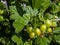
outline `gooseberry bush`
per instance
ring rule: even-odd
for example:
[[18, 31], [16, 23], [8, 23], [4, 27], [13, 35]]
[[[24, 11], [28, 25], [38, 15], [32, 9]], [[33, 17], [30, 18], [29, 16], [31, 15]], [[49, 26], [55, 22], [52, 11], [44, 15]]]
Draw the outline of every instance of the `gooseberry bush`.
[[60, 45], [60, 0], [1, 0], [0, 3], [0, 45]]

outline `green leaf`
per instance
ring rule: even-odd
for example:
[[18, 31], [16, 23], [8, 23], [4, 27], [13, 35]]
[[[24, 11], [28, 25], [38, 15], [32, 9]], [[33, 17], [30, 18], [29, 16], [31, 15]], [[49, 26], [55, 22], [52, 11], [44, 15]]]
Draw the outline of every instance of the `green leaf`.
[[39, 12], [38, 16], [39, 20], [44, 21], [43, 12]]
[[[12, 20], [16, 20], [14, 21], [13, 26], [14, 26], [15, 30], [16, 33], [20, 32], [24, 28], [25, 25], [24, 25], [25, 21], [24, 18], [21, 17], [18, 13], [17, 10], [15, 6], [12, 6], [10, 7], [10, 12], [11, 12], [11, 14], [10, 17]], [[21, 23], [23, 23], [21, 24]], [[22, 25], [23, 24], [23, 25]]]
[[15, 42], [19, 42], [21, 40], [17, 37], [19, 36], [13, 35], [11, 39]]
[[47, 9], [50, 3], [50, 0], [32, 0], [32, 5], [34, 8], [46, 10], [46, 7]]
[[20, 45], [23, 45], [22, 37], [20, 37], [19, 39], [20, 41], [16, 44]]
[[1, 36], [0, 41], [1, 42], [3, 38]]
[[3, 3], [1, 1], [0, 3], [0, 9], [4, 9], [5, 8]]
[[56, 41], [56, 42], [60, 43], [60, 35], [54, 35], [54, 37]]
[[25, 19], [26, 25], [30, 20], [31, 15], [29, 14], [24, 14], [23, 17]]
[[43, 18], [48, 19], [52, 19], [56, 16], [49, 13], [47, 13], [43, 16], [46, 16]]
[[38, 12], [38, 9], [32, 9], [32, 7], [30, 6], [25, 6], [27, 7], [23, 7], [23, 11], [24, 9], [28, 15], [29, 13], [31, 17], [34, 16], [36, 16]]
[[42, 38], [40, 43], [42, 44], [40, 45], [47, 45], [51, 42], [47, 39], [49, 38], [44, 37]]
[[39, 37], [36, 39], [35, 40], [34, 45], [47, 45], [51, 42], [50, 41], [48, 38], [44, 37], [43, 38]]
[[28, 2], [28, 0], [21, 0], [24, 2]]
[[14, 20], [17, 19], [21, 18], [21, 15], [20, 17], [17, 11], [16, 6], [10, 6], [10, 14], [11, 12], [10, 18]]
[[10, 9], [11, 14], [10, 17], [13, 21], [14, 19], [13, 25], [15, 29], [15, 32], [18, 33], [23, 29], [25, 25], [27, 25], [30, 19], [30, 14], [25, 14], [22, 16], [20, 16], [16, 8], [16, 6], [11, 6]]
[[26, 45], [32, 45], [32, 41], [28, 42], [27, 41], [23, 44]]
[[52, 5], [51, 3], [51, 8], [50, 12], [54, 14], [55, 13], [59, 12], [60, 8], [59, 6], [57, 6], [54, 2]]
[[55, 27], [54, 30], [60, 30], [60, 27]]
[[16, 45], [22, 45], [23, 43], [21, 36], [20, 39], [18, 36], [14, 35], [13, 35], [11, 39], [13, 40], [11, 41], [15, 41], [14, 42], [18, 44]]
[[3, 15], [2, 17], [0, 14], [0, 21], [4, 21]]

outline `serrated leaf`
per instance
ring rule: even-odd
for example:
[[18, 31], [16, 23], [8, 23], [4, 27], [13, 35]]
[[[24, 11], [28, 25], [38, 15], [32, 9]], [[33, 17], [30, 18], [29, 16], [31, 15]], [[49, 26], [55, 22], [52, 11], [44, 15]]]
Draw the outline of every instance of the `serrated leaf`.
[[43, 12], [40, 12], [38, 15], [39, 20], [44, 21]]
[[27, 12], [26, 13], [30, 14], [34, 11], [33, 10], [30, 6], [25, 6], [27, 7], [23, 7], [23, 10]]
[[40, 42], [41, 44], [42, 45], [47, 45], [51, 42], [47, 39], [49, 38], [43, 37]]
[[32, 45], [32, 41], [28, 42], [27, 41], [23, 44], [26, 45]]
[[10, 6], [10, 14], [11, 12], [10, 18], [14, 20], [17, 19], [21, 18], [20, 17], [17, 11], [16, 6]]
[[5, 8], [3, 3], [1, 1], [0, 3], [0, 9], [4, 9]]
[[32, 9], [32, 7], [28, 6], [24, 7], [23, 10], [25, 10], [27, 14], [30, 14], [32, 16], [36, 16], [38, 12], [38, 10], [36, 9]]
[[27, 0], [23, 0], [21, 1], [28, 2], [28, 0]]
[[18, 44], [16, 45], [23, 45], [23, 42], [21, 37], [19, 38], [18, 36], [14, 35], [13, 35], [11, 39], [13, 40], [11, 41], [15, 41], [14, 42]]
[[35, 40], [34, 45], [48, 45], [50, 42], [48, 38], [44, 37], [43, 38], [39, 37], [36, 39]]
[[23, 45], [23, 42], [21, 36], [19, 39], [20, 41], [16, 44], [19, 45]]
[[55, 15], [49, 14], [51, 13], [46, 13], [44, 18], [47, 19], [53, 19]]
[[14, 19], [13, 25], [15, 29], [15, 32], [18, 33], [23, 29], [25, 25], [27, 25], [30, 19], [30, 14], [25, 14], [22, 16], [20, 16], [16, 8], [16, 6], [11, 6], [10, 9], [11, 14], [10, 17], [13, 21]]
[[49, 11], [54, 14], [55, 13], [57, 13], [60, 9], [59, 5], [58, 7], [54, 2], [51, 6], [52, 9]]
[[58, 41], [60, 44], [60, 35], [54, 35], [54, 37], [57, 43]]
[[60, 30], [60, 27], [55, 27], [54, 30]]
[[20, 26], [19, 24], [15, 30], [16, 33], [18, 33], [24, 28], [21, 28], [25, 26], [21, 24]]
[[49, 5], [50, 4], [50, 0], [32, 0], [32, 5], [34, 8], [46, 10], [46, 9]]
[[20, 41], [18, 37], [15, 35], [13, 35], [11, 39], [15, 42], [19, 42]]
[[25, 20], [25, 22], [29, 21], [31, 16], [30, 14], [24, 14], [23, 17]]

